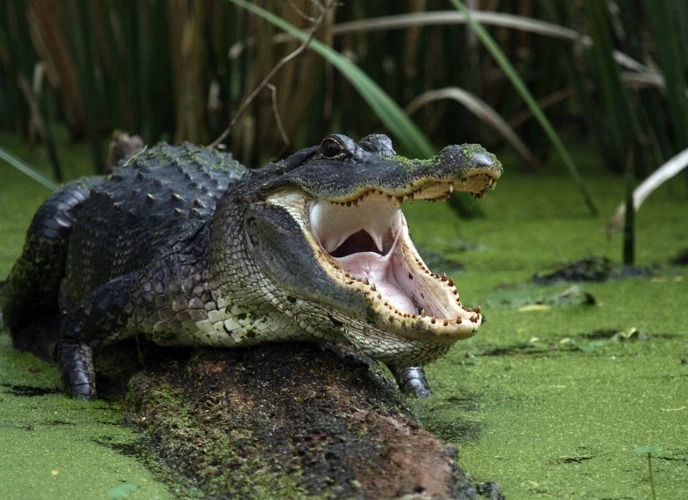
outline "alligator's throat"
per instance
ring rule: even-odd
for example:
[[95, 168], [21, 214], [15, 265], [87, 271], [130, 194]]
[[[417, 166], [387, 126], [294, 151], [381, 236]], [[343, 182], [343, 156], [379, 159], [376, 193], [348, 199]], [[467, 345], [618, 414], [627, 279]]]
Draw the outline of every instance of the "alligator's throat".
[[394, 202], [387, 201], [383, 195], [375, 194], [366, 197], [351, 206], [336, 204], [321, 200], [314, 202], [310, 211], [311, 230], [320, 244], [341, 267], [354, 277], [370, 285], [395, 308], [403, 313], [420, 314], [424, 307], [417, 300], [418, 292], [407, 279], [396, 279], [405, 271], [404, 258], [400, 250], [401, 235], [406, 232], [406, 224], [401, 211]]

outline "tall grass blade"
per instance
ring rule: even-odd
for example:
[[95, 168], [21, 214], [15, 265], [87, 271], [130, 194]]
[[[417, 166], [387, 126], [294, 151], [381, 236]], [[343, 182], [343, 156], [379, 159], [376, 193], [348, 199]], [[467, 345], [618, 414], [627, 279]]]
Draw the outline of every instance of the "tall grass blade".
[[[434, 150], [430, 142], [423, 132], [415, 125], [395, 102], [367, 75], [351, 61], [318, 40], [312, 40], [309, 47], [327, 60], [341, 72], [356, 89], [383, 123], [410, 154], [422, 157], [429, 157], [434, 154]], [[305, 40], [307, 35], [290, 24], [268, 11], [254, 4], [241, 0], [228, 0], [250, 11], [266, 20], [300, 40]]]
[[[75, 43], [77, 54], [80, 86], [83, 94], [87, 134], [90, 142], [95, 171], [101, 174], [104, 170], [105, 164], [99, 131], [101, 114], [100, 101], [98, 94], [97, 75], [94, 54], [92, 27], [92, 20], [87, 0], [74, 0], [79, 20], [78, 24]], [[70, 0], [64, 3], [70, 13], [69, 19], [75, 19], [71, 7], [74, 3]]]
[[[560, 104], [570, 98], [574, 95], [574, 89], [571, 87], [566, 87], [555, 91], [545, 96], [537, 101], [539, 108], [544, 111], [549, 108]], [[508, 123], [511, 128], [515, 129], [521, 126], [530, 119], [533, 115], [532, 111], [528, 108], [527, 107], [509, 119]]]
[[[407, 28], [416, 26], [464, 24], [469, 23], [467, 14], [454, 11], [431, 11], [364, 19], [336, 24], [333, 28], [333, 34], [338, 35], [354, 32], [382, 31]], [[549, 37], [573, 41], [578, 41], [583, 37], [575, 30], [537, 19], [533, 19], [522, 16], [498, 12], [471, 11], [474, 18], [482, 24], [510, 28], [538, 34]]]
[[[625, 86], [629, 87], [635, 90], [639, 90], [652, 87], [662, 89], [664, 88], [664, 81], [661, 75], [651, 75], [625, 72], [621, 74], [621, 80]], [[559, 104], [568, 99], [574, 95], [574, 88], [570, 87], [566, 87], [555, 91], [545, 96], [541, 99], [537, 101], [540, 108], [544, 110]], [[511, 128], [518, 128], [533, 116], [531, 109], [524, 109], [509, 119], [508, 123]], [[585, 86], [588, 93], [595, 90], [594, 85], [589, 81]]]
[[[665, 182], [678, 174], [688, 166], [688, 147], [667, 161], [648, 177], [633, 191], [632, 202], [633, 210], [638, 211], [641, 206], [650, 195]], [[624, 215], [627, 209], [627, 203], [622, 203], [617, 208], [616, 212], [610, 219], [607, 224], [607, 232], [610, 233], [619, 231], [623, 224]]]
[[[635, 107], [643, 125], [643, 130], [648, 132], [652, 141], [654, 158], [657, 164], [663, 164], [674, 152], [663, 109], [663, 97], [660, 93], [653, 90], [643, 90], [650, 86], [664, 88], [665, 83], [663, 75], [659, 73], [648, 74], [644, 72], [632, 73], [626, 72], [621, 75], [623, 83], [638, 91], [639, 105]], [[646, 46], [647, 34], [646, 21], [641, 4], [635, 0], [618, 0], [618, 12], [620, 23], [623, 29], [621, 42], [627, 46], [627, 51], [632, 58], [639, 59], [645, 58], [648, 52]], [[678, 2], [679, 6], [685, 2]]]
[[[594, 46], [590, 48], [593, 58], [593, 75], [597, 83], [596, 87], [602, 96], [597, 105], [602, 106], [603, 125], [607, 132], [612, 138], [612, 145], [614, 153], [608, 160], [616, 163], [616, 171], [621, 172], [625, 171], [624, 163], [629, 151], [635, 147], [635, 138], [640, 135], [638, 121], [634, 111], [633, 104], [622, 83], [619, 68], [614, 62], [612, 57], [613, 45], [610, 21], [606, 3], [595, 0], [584, 0], [584, 5], [591, 33], [595, 41]], [[634, 161], [639, 161], [640, 157], [636, 157]]]
[[688, 146], [688, 100], [686, 96], [688, 85], [685, 72], [687, 65], [681, 51], [681, 41], [678, 35], [675, 23], [674, 2], [656, 2], [644, 0], [645, 11], [650, 22], [651, 29], [657, 48], [658, 61], [666, 82], [666, 95], [668, 111], [674, 129], [675, 141], [675, 151]]
[[[341, 35], [354, 32], [381, 31], [406, 28], [418, 26], [464, 24], [469, 22], [466, 14], [453, 11], [433, 11], [365, 19], [337, 24], [333, 26], [333, 36]], [[593, 45], [593, 39], [570, 28], [538, 19], [533, 19], [522, 16], [498, 12], [470, 11], [473, 18], [481, 24], [508, 28], [532, 33], [554, 39], [560, 39], [570, 42], [581, 43], [585, 48]], [[612, 54], [618, 64], [630, 70], [641, 72], [654, 73], [650, 68], [628, 55], [615, 49]]]
[[52, 131], [49, 125], [49, 119], [47, 115], [47, 97], [40, 95], [43, 93], [42, 86], [44, 71], [44, 64], [38, 63], [34, 76], [34, 88], [32, 89], [27, 80], [22, 74], [18, 75], [18, 83], [31, 109], [33, 126], [37, 129], [42, 141], [46, 145], [50, 161], [53, 167], [54, 178], [59, 182], [63, 182], [63, 176], [58, 154]]
[[[612, 153], [609, 136], [605, 133], [603, 120], [605, 116], [599, 112], [599, 107], [593, 101], [590, 89], [595, 87], [593, 82], [586, 78], [582, 71], [577, 57], [583, 47], [574, 47], [574, 50], [561, 50], [561, 65], [574, 91], [576, 103], [580, 110], [579, 112], [591, 132], [591, 137], [594, 142], [605, 165], [613, 165], [616, 160]], [[576, 15], [573, 4], [551, 0], [543, 1], [543, 6], [550, 17], [559, 23], [565, 24]]]
[[110, 128], [117, 129], [132, 130], [125, 119], [126, 102], [125, 91], [127, 86], [126, 75], [122, 74], [123, 61], [122, 63], [120, 38], [117, 34], [113, 25], [117, 19], [117, 14], [112, 0], [102, 2], [100, 24], [106, 48], [103, 59], [104, 66], [103, 72], [113, 76], [104, 78], [107, 109], [110, 119]]
[[21, 93], [16, 83], [18, 75], [23, 74], [27, 79], [31, 73], [30, 65], [33, 58], [27, 52], [28, 47], [22, 34], [25, 23], [24, 3], [14, 0], [8, 0], [4, 3], [0, 18], [0, 54], [2, 58], [0, 62], [4, 62], [8, 71], [8, 78], [1, 83], [0, 88], [8, 93], [9, 113], [1, 118], [12, 124], [14, 132], [25, 132], [28, 128], [30, 117], [30, 110], [25, 100], [21, 98]]
[[482, 121], [497, 131], [515, 149], [525, 162], [535, 169], [540, 166], [537, 159], [509, 125], [496, 111], [480, 98], [463, 89], [456, 87], [447, 88], [424, 92], [411, 101], [405, 109], [410, 116], [419, 109], [435, 101], [449, 99], [457, 101]]
[[[625, 214], [624, 227], [623, 250], [623, 264], [629, 266], [634, 264], [635, 258], [635, 210], [627, 210]], [[633, 205], [633, 192], [635, 183], [634, 155], [631, 151], [628, 156], [625, 175], [626, 187], [626, 205]]]
[[70, 118], [66, 120], [71, 136], [76, 137], [83, 135], [84, 122], [83, 93], [79, 87], [79, 75], [73, 49], [70, 45], [69, 35], [78, 29], [70, 19], [74, 19], [66, 14], [70, 11], [65, 4], [61, 5], [57, 2], [47, 2], [40, 0], [31, 0], [27, 12], [27, 17], [31, 27], [31, 36], [40, 60], [45, 63], [48, 77], [52, 88], [60, 92], [56, 97]]
[[455, 7], [467, 16], [468, 21], [478, 37], [495, 59], [526, 103], [531, 109], [535, 117], [546, 132], [573, 179], [583, 198], [585, 203], [592, 215], [597, 215], [598, 211], [584, 184], [582, 179], [572, 159], [556, 132], [519, 76], [514, 68], [488, 33], [473, 17], [471, 13], [460, 0], [451, 0]]
[[49, 189], [54, 190], [58, 189], [59, 186], [36, 169], [28, 165], [5, 149], [0, 146], [0, 158], [24, 174], [40, 183]]

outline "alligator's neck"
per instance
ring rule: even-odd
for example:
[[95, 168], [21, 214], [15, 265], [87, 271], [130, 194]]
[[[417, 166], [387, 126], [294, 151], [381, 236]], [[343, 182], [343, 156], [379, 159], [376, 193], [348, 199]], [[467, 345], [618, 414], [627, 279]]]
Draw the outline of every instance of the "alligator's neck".
[[[320, 308], [290, 295], [287, 290], [278, 287], [270, 277], [265, 274], [250, 247], [248, 240], [250, 236], [245, 227], [246, 216], [250, 210], [241, 196], [241, 181], [236, 186], [231, 186], [219, 202], [211, 224], [207, 270], [214, 299], [219, 306], [251, 311], [251, 315], [260, 322], [260, 316], [277, 328], [291, 331], [295, 327], [303, 334], [293, 333], [289, 335], [290, 340], [309, 339], [330, 340], [341, 337], [341, 331], [335, 328], [326, 331], [322, 328], [315, 334], [313, 316], [327, 315]], [[275, 340], [282, 336], [276, 335]]]
[[262, 273], [252, 261], [247, 244], [244, 228], [244, 220], [246, 208], [240, 195], [243, 182], [242, 180], [228, 187], [227, 191], [218, 202], [216, 209], [210, 224], [210, 239], [208, 247], [207, 267], [210, 284], [213, 295], [220, 294], [226, 297], [231, 297], [235, 300], [241, 300], [241, 292], [255, 286], [255, 280], [259, 278]]

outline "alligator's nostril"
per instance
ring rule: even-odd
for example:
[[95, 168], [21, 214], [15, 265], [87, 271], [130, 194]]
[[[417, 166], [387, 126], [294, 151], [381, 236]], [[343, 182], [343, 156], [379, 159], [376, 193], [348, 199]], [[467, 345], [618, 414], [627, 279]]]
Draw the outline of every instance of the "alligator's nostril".
[[491, 167], [495, 166], [495, 159], [488, 154], [483, 152], [474, 153], [471, 158], [471, 162], [476, 166], [480, 166]]

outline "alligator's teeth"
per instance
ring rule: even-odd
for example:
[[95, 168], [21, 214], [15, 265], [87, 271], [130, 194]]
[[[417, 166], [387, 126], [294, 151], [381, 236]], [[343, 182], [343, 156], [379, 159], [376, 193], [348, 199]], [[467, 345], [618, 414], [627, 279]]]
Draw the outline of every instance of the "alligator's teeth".
[[450, 183], [448, 186], [449, 191], [451, 194], [454, 190], [454, 186], [453, 183]]
[[[316, 202], [311, 209], [310, 216], [311, 227], [320, 243], [327, 252], [334, 253], [351, 235], [363, 230], [370, 236], [376, 248], [370, 250], [383, 254], [389, 250], [394, 234], [394, 229], [400, 225], [402, 216], [400, 211], [380, 200], [366, 201], [365, 210], [360, 213], [360, 208], [355, 212], [351, 212], [349, 208], [341, 208], [337, 205], [325, 202]], [[355, 200], [344, 204], [356, 204], [361, 200]]]
[[342, 234], [336, 235], [338, 234], [333, 234], [323, 242], [324, 248], [330, 253], [334, 252], [346, 239], [349, 235]]
[[375, 231], [373, 228], [366, 228], [366, 230], [373, 240], [376, 246], [379, 253], [383, 255], [383, 234]]

